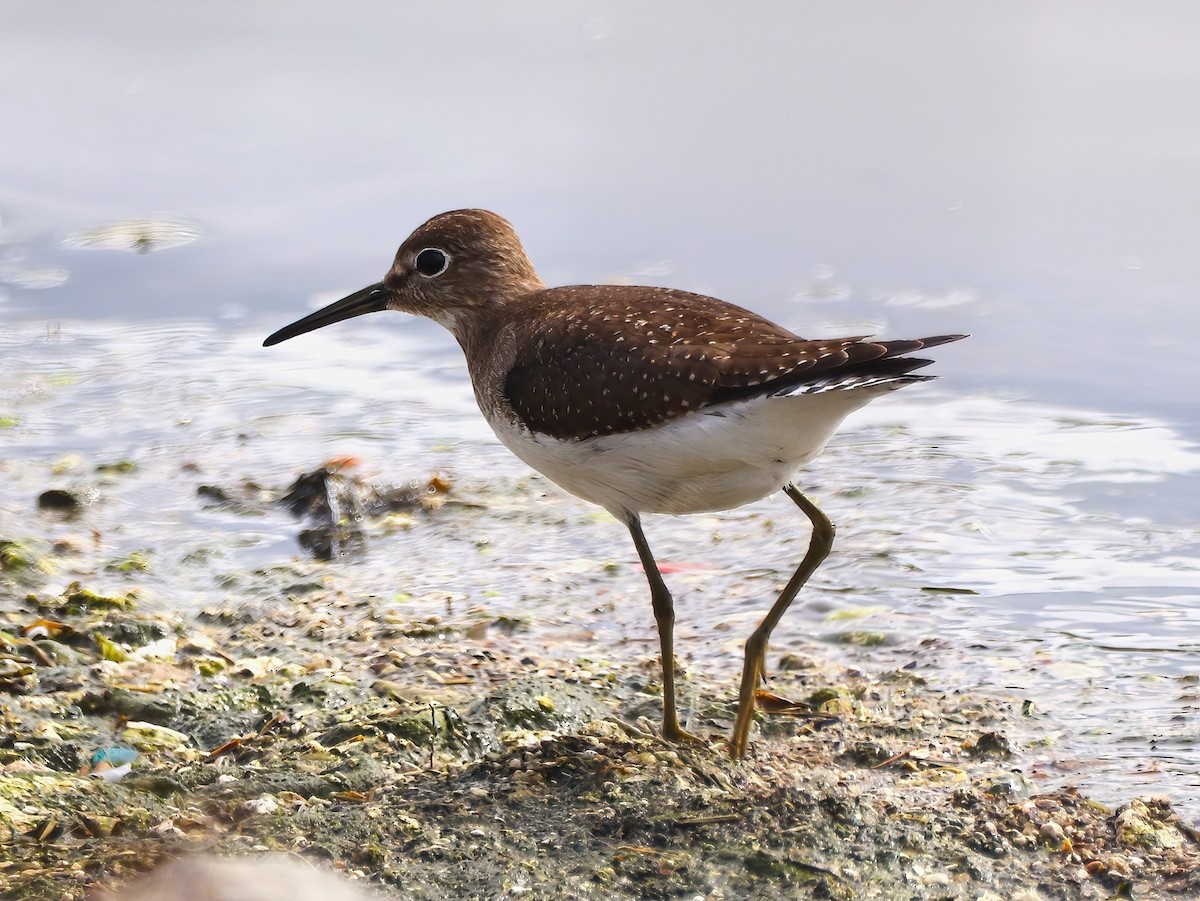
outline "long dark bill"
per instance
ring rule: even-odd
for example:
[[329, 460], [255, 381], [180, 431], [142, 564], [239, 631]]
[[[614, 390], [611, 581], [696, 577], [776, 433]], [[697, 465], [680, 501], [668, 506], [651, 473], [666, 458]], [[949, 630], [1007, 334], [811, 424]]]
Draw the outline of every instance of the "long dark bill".
[[386, 304], [389, 293], [381, 283], [376, 283], [331, 304], [277, 331], [264, 340], [263, 346], [271, 346], [305, 333], [345, 320], [369, 313], [382, 311], [387, 308]]

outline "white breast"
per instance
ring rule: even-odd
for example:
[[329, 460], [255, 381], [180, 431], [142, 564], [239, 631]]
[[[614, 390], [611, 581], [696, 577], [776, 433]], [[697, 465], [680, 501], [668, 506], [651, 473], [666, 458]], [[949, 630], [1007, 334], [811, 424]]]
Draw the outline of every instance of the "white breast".
[[851, 390], [776, 397], [760, 397], [694, 411], [651, 429], [579, 440], [561, 440], [534, 433], [497, 414], [487, 417], [496, 435], [515, 455], [572, 494], [602, 506], [619, 519], [628, 513], [686, 514], [728, 509], [752, 502], [784, 487], [797, 469], [820, 453], [845, 416], [899, 384], [885, 384]]

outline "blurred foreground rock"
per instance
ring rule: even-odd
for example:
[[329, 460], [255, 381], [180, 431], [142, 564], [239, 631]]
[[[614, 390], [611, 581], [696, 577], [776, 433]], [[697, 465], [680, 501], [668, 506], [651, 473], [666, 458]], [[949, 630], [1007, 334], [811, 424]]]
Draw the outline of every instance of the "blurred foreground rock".
[[281, 855], [267, 855], [251, 858], [226, 858], [197, 855], [170, 862], [119, 890], [103, 890], [94, 895], [94, 901], [368, 901], [372, 896], [359, 890], [346, 879], [297, 859]]

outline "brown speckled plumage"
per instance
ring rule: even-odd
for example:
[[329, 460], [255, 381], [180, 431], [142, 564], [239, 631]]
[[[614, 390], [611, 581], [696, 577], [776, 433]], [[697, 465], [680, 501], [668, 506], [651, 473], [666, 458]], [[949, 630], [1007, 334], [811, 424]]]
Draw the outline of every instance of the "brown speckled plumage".
[[894, 357], [953, 338], [929, 338], [911, 341], [873, 342], [860, 339], [806, 340], [750, 311], [706, 296], [664, 288], [612, 286], [575, 286], [542, 290], [526, 298], [538, 311], [516, 352], [501, 388], [514, 413], [529, 429], [562, 439], [582, 439], [646, 428], [710, 405], [779, 392], [808, 381], [827, 380], [833, 375], [891, 374], [897, 377], [932, 361], [908, 358], [901, 363]]

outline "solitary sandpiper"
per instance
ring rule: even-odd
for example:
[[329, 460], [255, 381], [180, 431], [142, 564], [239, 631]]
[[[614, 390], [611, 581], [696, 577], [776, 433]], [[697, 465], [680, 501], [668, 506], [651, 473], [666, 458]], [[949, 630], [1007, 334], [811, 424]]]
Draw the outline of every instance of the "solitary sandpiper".
[[729, 749], [734, 758], [745, 754], [770, 633], [832, 546], [835, 527], [790, 481], [799, 467], [820, 453], [844, 417], [889, 390], [932, 377], [910, 373], [933, 361], [906, 355], [965, 337], [953, 334], [913, 340], [874, 341], [864, 337], [809, 341], [743, 308], [709, 297], [667, 288], [593, 285], [545, 288], [509, 221], [484, 210], [458, 210], [437, 215], [416, 229], [402, 245], [383, 280], [282, 328], [264, 341], [267, 346], [367, 312], [394, 310], [424, 315], [448, 329], [462, 346], [479, 407], [500, 440], [519, 458], [569, 492], [603, 507], [628, 527], [648, 580], [660, 640], [664, 703], [663, 734], [670, 741], [694, 739], [680, 726], [676, 706], [672, 600], [642, 530], [642, 513], [682, 514], [731, 509], [782, 489], [811, 520], [813, 534], [802, 562], [746, 645], [738, 709]]

